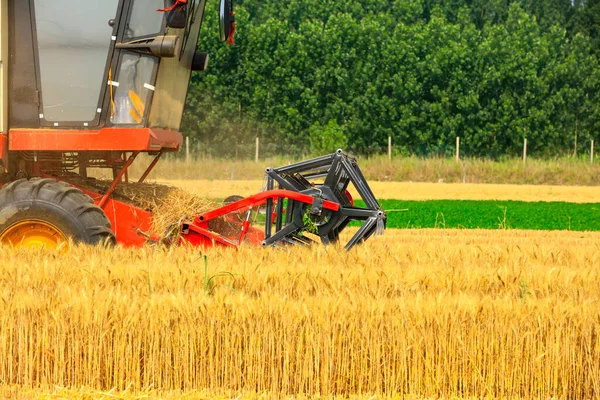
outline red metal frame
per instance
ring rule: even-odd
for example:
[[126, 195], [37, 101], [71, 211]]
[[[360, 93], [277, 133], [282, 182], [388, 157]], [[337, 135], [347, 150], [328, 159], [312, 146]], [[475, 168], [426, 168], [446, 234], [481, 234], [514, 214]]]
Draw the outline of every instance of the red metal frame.
[[[250, 206], [263, 204], [269, 199], [276, 200], [280, 198], [285, 198], [300, 202], [307, 204], [313, 204], [314, 197], [296, 192], [287, 190], [268, 190], [221, 207], [196, 217], [194, 220], [194, 224], [201, 226], [207, 225], [209, 221], [233, 212], [247, 210]], [[323, 204], [323, 209], [334, 211], [339, 211], [340, 205], [337, 203], [331, 201], [325, 200]]]
[[[209, 230], [192, 224], [188, 225], [184, 223], [179, 244], [185, 245], [203, 247], [230, 247], [238, 249], [241, 244], [234, 241]], [[260, 233], [264, 235], [259, 229], [251, 228], [256, 230], [258, 240], [252, 243], [259, 246], [265, 236], [260, 237]]]
[[6, 134], [0, 133], [0, 160], [5, 160], [4, 163], [4, 168], [6, 171], [7, 167], [6, 164], [6, 160], [8, 160], [8, 137]]
[[[264, 204], [269, 199], [276, 201], [280, 201], [283, 199], [288, 199], [307, 204], [313, 204], [314, 198], [311, 196], [287, 190], [269, 190], [249, 197], [213, 210], [196, 217], [192, 223], [183, 223], [181, 233], [181, 244], [185, 244], [208, 247], [213, 246], [221, 246], [238, 248], [244, 240], [255, 245], [261, 245], [264, 239], [264, 231], [251, 227], [248, 220], [244, 221], [241, 225], [239, 236], [235, 237], [227, 237], [209, 230], [209, 225], [210, 221], [220, 218], [230, 218], [232, 213], [243, 213], [254, 207], [259, 207]], [[323, 209], [334, 211], [338, 211], [341, 206], [337, 203], [325, 200], [323, 204]]]
[[164, 151], [160, 151], [162, 152], [159, 152], [143, 174], [140, 178], [138, 182], [139, 183], [143, 183], [160, 159]]
[[119, 173], [118, 173], [113, 182], [98, 204], [99, 208], [104, 208], [108, 200], [114, 191], [117, 185], [121, 180], [126, 173], [129, 167], [133, 162], [140, 152], [138, 151], [132, 154], [127, 161]]
[[61, 151], [66, 152], [89, 151], [143, 151], [147, 152], [170, 151], [180, 151], [183, 141], [181, 133], [174, 131], [151, 128], [104, 128], [99, 130], [25, 129], [10, 129], [8, 136], [8, 146], [11, 151]]
[[[264, 239], [264, 232], [260, 229], [251, 227], [248, 220], [242, 222], [240, 232], [234, 237], [229, 237], [209, 230], [209, 222], [220, 217], [235, 222], [235, 216], [245, 212], [254, 207], [260, 207], [269, 199], [276, 200], [289, 199], [307, 204], [313, 204], [314, 197], [287, 190], [272, 190], [263, 192], [213, 210], [197, 217], [190, 223], [182, 223], [179, 244], [195, 246], [211, 247], [213, 246], [239, 248], [243, 241], [260, 246]], [[147, 243], [152, 226], [152, 213], [122, 202], [108, 198], [102, 207], [110, 221], [118, 243], [127, 246], [135, 246], [139, 247]], [[79, 188], [93, 199], [96, 204], [101, 205], [107, 194], [102, 194], [82, 188]], [[329, 210], [338, 211], [340, 206], [337, 202], [324, 201], [323, 208]], [[159, 238], [153, 235], [152, 240], [159, 240]]]

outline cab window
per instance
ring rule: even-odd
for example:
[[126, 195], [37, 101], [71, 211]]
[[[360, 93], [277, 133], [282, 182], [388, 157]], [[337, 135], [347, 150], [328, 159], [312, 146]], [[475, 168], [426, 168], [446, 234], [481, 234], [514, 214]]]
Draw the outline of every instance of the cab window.
[[35, 23], [41, 92], [41, 103], [40, 118], [42, 123], [58, 125], [67, 121], [77, 125], [95, 120], [100, 106], [100, 96], [106, 83], [104, 76], [107, 59], [111, 43], [112, 29], [106, 22], [116, 17], [119, 0], [87, 0], [74, 3], [70, 0], [33, 0]]
[[141, 37], [158, 35], [163, 30], [163, 25], [164, 13], [156, 11], [163, 8], [164, 8], [164, 0], [134, 0], [131, 10], [131, 15], [125, 33], [125, 38], [128, 40]]

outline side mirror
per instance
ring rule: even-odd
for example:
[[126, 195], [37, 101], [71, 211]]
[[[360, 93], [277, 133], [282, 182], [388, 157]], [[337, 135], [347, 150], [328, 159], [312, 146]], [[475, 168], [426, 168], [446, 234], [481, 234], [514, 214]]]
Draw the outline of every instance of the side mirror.
[[233, 0], [221, 0], [219, 11], [219, 19], [220, 37], [222, 42], [228, 41], [233, 45], [233, 37], [235, 30], [235, 25], [233, 11]]

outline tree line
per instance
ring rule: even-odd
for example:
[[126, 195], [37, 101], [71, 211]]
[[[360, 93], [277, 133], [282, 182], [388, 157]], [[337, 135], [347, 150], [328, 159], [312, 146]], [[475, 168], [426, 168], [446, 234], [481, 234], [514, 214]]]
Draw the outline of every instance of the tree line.
[[216, 1], [208, 3], [199, 49], [210, 52], [209, 70], [193, 75], [182, 128], [193, 140], [213, 154], [228, 156], [240, 151], [252, 154], [254, 138], [259, 136], [269, 152], [296, 155], [327, 152], [342, 146], [362, 155], [385, 151], [389, 135], [393, 138], [395, 151], [404, 154], [427, 155], [448, 155], [454, 151], [455, 137], [461, 136], [461, 152], [470, 156], [496, 158], [520, 153], [524, 138], [528, 138], [528, 153], [539, 157], [579, 153], [596, 137], [600, 127], [600, 73], [598, 69], [600, 0], [304, 0], [236, 0], [236, 46], [226, 46], [218, 41]]

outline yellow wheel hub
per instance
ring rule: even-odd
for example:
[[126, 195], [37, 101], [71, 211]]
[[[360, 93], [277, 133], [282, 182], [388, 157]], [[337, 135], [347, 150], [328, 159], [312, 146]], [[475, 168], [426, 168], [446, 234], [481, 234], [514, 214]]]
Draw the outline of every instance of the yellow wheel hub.
[[3, 232], [0, 238], [0, 243], [11, 245], [17, 248], [39, 248], [56, 249], [61, 243], [65, 243], [67, 239], [65, 235], [58, 228], [51, 224], [40, 220], [26, 220], [13, 225]]

